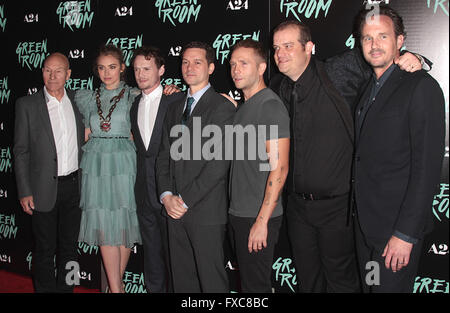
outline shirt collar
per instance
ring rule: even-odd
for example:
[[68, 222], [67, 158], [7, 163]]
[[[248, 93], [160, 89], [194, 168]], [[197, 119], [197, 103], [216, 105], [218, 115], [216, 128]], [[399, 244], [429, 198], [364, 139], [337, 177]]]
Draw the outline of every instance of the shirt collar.
[[206, 86], [192, 95], [191, 92], [190, 87], [188, 90], [187, 97], [193, 97], [196, 103], [198, 101], [211, 85], [209, 82]]
[[390, 76], [394, 70], [397, 66], [394, 62], [382, 75], [378, 80], [375, 73], [373, 73], [373, 76], [374, 82], [378, 82], [380, 86], [384, 84]]
[[296, 85], [300, 85], [306, 89], [308, 89], [312, 86], [313, 81], [315, 66], [313, 57], [311, 57], [310, 61], [306, 68], [302, 74], [297, 80], [298, 81], [294, 82]]
[[163, 88], [160, 83], [160, 85], [157, 88], [148, 94], [145, 94], [142, 90], [141, 95], [142, 93], [142, 99], [145, 101], [149, 100], [150, 101], [157, 98], [161, 96], [163, 92]]
[[53, 100], [58, 102], [58, 103], [63, 101], [66, 97], [67, 99], [67, 94], [65, 88], [64, 89], [64, 94], [60, 101], [55, 97], [49, 94], [45, 86], [43, 88], [46, 101], [47, 104], [49, 101], [53, 101]]

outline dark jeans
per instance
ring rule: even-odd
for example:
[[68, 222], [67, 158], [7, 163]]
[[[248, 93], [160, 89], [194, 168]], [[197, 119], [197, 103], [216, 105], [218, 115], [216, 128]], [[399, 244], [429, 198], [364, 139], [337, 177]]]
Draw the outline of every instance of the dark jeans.
[[229, 219], [232, 245], [236, 254], [238, 265], [241, 284], [241, 292], [256, 293], [272, 293], [272, 289], [271, 280], [274, 251], [275, 246], [278, 240], [279, 232], [282, 222], [282, 216], [271, 218], [268, 223], [267, 247], [258, 252], [249, 253], [248, 248], [248, 241], [250, 230], [255, 221], [255, 218], [237, 217], [229, 214]]
[[349, 293], [360, 292], [353, 228], [351, 224], [347, 225], [348, 195], [324, 200], [306, 200], [295, 194], [290, 194], [288, 198], [287, 210], [287, 221], [288, 233], [291, 244], [292, 250], [300, 292], [326, 292]]
[[[33, 273], [35, 292], [73, 292], [74, 285], [66, 285], [66, 275], [73, 267], [68, 270], [64, 269], [69, 261], [78, 261], [77, 244], [80, 226], [81, 212], [79, 205], [80, 198], [78, 181], [77, 177], [73, 177], [66, 180], [58, 180], [58, 186], [57, 197], [55, 205], [50, 212], [43, 212], [33, 211], [32, 220], [32, 228], [35, 241], [35, 245], [33, 253]], [[73, 274], [68, 276], [73, 278]], [[55, 273], [55, 265], [56, 267], [56, 276]]]

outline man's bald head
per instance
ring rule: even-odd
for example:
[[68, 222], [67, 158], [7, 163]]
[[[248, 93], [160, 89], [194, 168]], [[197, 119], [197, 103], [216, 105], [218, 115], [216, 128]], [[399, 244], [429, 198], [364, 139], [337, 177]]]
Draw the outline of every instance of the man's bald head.
[[68, 69], [70, 68], [69, 60], [68, 59], [64, 54], [57, 52], [55, 52], [46, 57], [45, 61], [44, 59], [43, 67], [45, 67], [46, 63], [50, 60], [54, 60], [53, 59], [60, 61], [63, 65], [64, 63], [65, 68]]

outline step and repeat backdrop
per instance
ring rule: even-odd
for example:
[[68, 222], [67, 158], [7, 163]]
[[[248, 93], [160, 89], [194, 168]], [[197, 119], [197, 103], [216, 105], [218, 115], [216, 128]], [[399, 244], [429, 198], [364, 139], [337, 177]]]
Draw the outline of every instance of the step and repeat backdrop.
[[[42, 1], [20, 0], [14, 1], [0, 0], [0, 36], [2, 65], [0, 69], [0, 269], [31, 275], [33, 240], [31, 232], [31, 218], [21, 210], [17, 197], [13, 167], [13, 152], [14, 106], [17, 98], [37, 92], [43, 86], [41, 69], [45, 56], [58, 50], [68, 56], [71, 64], [72, 76], [65, 86], [69, 89], [94, 89], [100, 85], [92, 70], [95, 52], [102, 43], [111, 43], [122, 49], [129, 67], [135, 49], [143, 45], [157, 45], [166, 55], [166, 71], [161, 84], [175, 84], [185, 92], [187, 88], [180, 71], [180, 52], [183, 45], [193, 40], [206, 41], [214, 48], [216, 56], [216, 69], [210, 80], [217, 91], [228, 94], [238, 101], [242, 97], [230, 80], [228, 59], [230, 47], [241, 39], [250, 38], [260, 41], [270, 50], [271, 44], [271, 30], [279, 23], [288, 19], [300, 20], [311, 27], [317, 58], [324, 59], [356, 46], [351, 27], [354, 17], [365, 3], [361, 0], [131, 0]], [[447, 131], [446, 148], [441, 183], [430, 208], [434, 214], [435, 230], [426, 238], [420, 267], [414, 289], [415, 293], [449, 293], [449, 248], [448, 114], [449, 76], [449, 0], [390, 0], [390, 4], [403, 16], [408, 34], [406, 48], [424, 55], [434, 62], [431, 74], [438, 80], [445, 94]], [[273, 264], [273, 292], [294, 292], [301, 281], [297, 280], [290, 252], [289, 242], [283, 225]], [[99, 247], [79, 243], [80, 269], [79, 273], [81, 285], [100, 289], [102, 277]], [[124, 278], [126, 293], [145, 293], [142, 246], [134, 247]], [[231, 291], [238, 291], [239, 272], [231, 250], [226, 243], [227, 259], [223, 261], [230, 277]], [[265, 77], [268, 81], [277, 71], [272, 60]], [[127, 80], [130, 85], [136, 85], [131, 70], [127, 70]]]

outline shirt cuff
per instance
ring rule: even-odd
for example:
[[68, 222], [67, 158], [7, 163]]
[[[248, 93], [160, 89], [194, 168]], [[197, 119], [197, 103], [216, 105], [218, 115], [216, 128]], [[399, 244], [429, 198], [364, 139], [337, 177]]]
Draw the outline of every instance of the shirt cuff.
[[[161, 204], [163, 204], [162, 200], [165, 196], [169, 195], [173, 195], [173, 193], [169, 191], [165, 191], [167, 192], [163, 192], [160, 196], [160, 200]], [[188, 209], [188, 206], [184, 203], [183, 202], [183, 207], [186, 209]], [[182, 199], [181, 195], [179, 193], [179, 197]]]
[[[187, 207], [186, 203], [183, 202], [183, 207], [186, 209], [188, 209], [188, 205]], [[179, 193], [179, 197], [182, 199], [181, 195]]]
[[173, 195], [173, 193], [169, 191], [167, 191], [163, 192], [160, 196], [160, 200], [161, 204], [163, 204], [162, 200], [165, 196], [169, 195]]
[[412, 244], [416, 244], [418, 241], [418, 239], [411, 237], [396, 230], [395, 231], [393, 235], [398, 238], [402, 240]]

